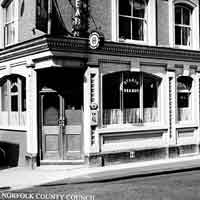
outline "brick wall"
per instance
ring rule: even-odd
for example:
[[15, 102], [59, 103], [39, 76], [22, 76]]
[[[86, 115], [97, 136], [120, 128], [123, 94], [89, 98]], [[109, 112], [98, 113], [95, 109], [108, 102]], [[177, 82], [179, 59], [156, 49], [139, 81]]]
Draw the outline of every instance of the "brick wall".
[[36, 7], [36, 1], [28, 0], [19, 0], [19, 42], [25, 41], [42, 35], [44, 33], [40, 31], [35, 29], [35, 25]]
[[[100, 0], [102, 1], [96, 0], [89, 0], [90, 10], [90, 15], [93, 17], [96, 24], [99, 29], [100, 27], [100, 31], [103, 32], [106, 40], [111, 40], [111, 4], [111, 0]], [[91, 18], [90, 20], [90, 30], [94, 30], [95, 28], [95, 26]]]
[[169, 14], [168, 1], [164, 0], [158, 0], [157, 3], [157, 39], [158, 45], [164, 46], [168, 46], [169, 44]]

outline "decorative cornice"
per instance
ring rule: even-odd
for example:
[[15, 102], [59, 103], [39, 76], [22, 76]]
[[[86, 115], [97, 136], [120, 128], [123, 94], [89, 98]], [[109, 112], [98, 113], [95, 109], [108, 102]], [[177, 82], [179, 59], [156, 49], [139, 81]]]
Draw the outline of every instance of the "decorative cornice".
[[194, 62], [200, 62], [200, 51], [188, 50], [179, 49], [162, 47], [146, 46], [129, 44], [125, 44], [110, 42], [104, 43], [104, 47], [100, 51], [100, 53], [106, 52], [106, 54], [110, 54], [118, 56], [135, 57], [149, 58], [156, 59], [172, 60]]
[[77, 54], [77, 59], [82, 53], [82, 57], [87, 59], [90, 56], [94, 55], [99, 56], [99, 59], [104, 59], [104, 55], [107, 60], [109, 55], [111, 60], [115, 60], [117, 58], [112, 58], [112, 56], [118, 57], [118, 60], [120, 60], [120, 57], [128, 57], [132, 58], [136, 57], [141, 58], [147, 58], [154, 59], [189, 62], [196, 64], [196, 63], [200, 63], [200, 51], [188, 50], [179, 49], [163, 47], [149, 46], [120, 43], [108, 41], [105, 41], [103, 47], [95, 50], [88, 49], [88, 39], [83, 39], [71, 37], [59, 38], [55, 38], [51, 36], [45, 35], [44, 36], [8, 47], [0, 51], [0, 64], [6, 61], [37, 54], [44, 52], [51, 51], [53, 55], [59, 55], [59, 52], [65, 53], [70, 57], [72, 53]]
[[0, 63], [11, 60], [27, 56], [39, 53], [44, 52], [49, 50], [47, 40], [45, 37], [39, 37], [41, 38], [34, 39], [30, 41], [25, 42], [17, 44], [7, 47], [0, 51]]

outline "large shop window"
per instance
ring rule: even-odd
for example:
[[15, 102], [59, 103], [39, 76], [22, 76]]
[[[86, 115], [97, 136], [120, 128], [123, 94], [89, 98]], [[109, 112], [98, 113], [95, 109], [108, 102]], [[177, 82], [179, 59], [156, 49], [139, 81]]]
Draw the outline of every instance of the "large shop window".
[[191, 77], [185, 76], [181, 76], [177, 78], [177, 97], [178, 115], [178, 121], [187, 121], [192, 119], [192, 112], [191, 95], [192, 80], [194, 80]]
[[142, 73], [123, 71], [125, 72], [119, 72], [108, 74], [103, 76], [103, 125], [116, 124], [128, 124], [148, 122], [159, 122], [158, 103], [158, 90], [161, 80], [161, 79], [152, 75], [146, 73]]
[[5, 15], [4, 32], [5, 46], [15, 43], [16, 32], [15, 27], [16, 20], [15, 19], [15, 4], [14, 0], [13, 0], [8, 3], [10, 4], [6, 4], [5, 9]]
[[24, 127], [26, 123], [26, 85], [25, 78], [21, 76], [13, 75], [10, 76], [5, 78], [1, 81], [1, 101], [0, 122], [0, 126], [11, 126]]
[[146, 1], [144, 0], [129, 0], [125, 1], [123, 0], [119, 0], [119, 38], [124, 39], [135, 40], [144, 41], [145, 39], [146, 23], [147, 25], [146, 16]]
[[191, 35], [192, 30], [191, 21], [191, 9], [187, 6], [183, 4], [179, 4], [175, 5], [175, 43], [176, 45], [187, 46], [191, 46]]

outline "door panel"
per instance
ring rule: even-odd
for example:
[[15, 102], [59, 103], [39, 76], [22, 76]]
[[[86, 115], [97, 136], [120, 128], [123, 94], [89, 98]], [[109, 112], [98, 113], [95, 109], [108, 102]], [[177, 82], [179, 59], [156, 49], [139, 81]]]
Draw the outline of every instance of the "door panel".
[[44, 112], [43, 121], [45, 126], [57, 126], [58, 124], [60, 108], [60, 103], [59, 96], [56, 94], [46, 94], [43, 99], [43, 114]]
[[65, 118], [65, 122], [64, 141], [64, 159], [71, 160], [77, 159], [81, 159], [81, 153], [82, 127], [82, 115], [83, 117], [82, 108], [82, 97], [80, 88], [79, 91], [77, 88], [76, 92], [70, 92], [64, 96], [65, 102], [64, 110]]
[[45, 94], [42, 99], [42, 115], [43, 113], [42, 120], [43, 125], [42, 128], [42, 137], [43, 143], [42, 145], [43, 159], [50, 160], [56, 160], [60, 159], [61, 154], [60, 151], [61, 138], [60, 137], [60, 127], [58, 123], [59, 122], [60, 112], [60, 97], [55, 93], [48, 93], [50, 94]]
[[82, 110], [75, 110], [75, 108], [73, 109], [70, 110], [70, 109], [65, 110], [65, 114], [66, 120], [67, 125], [80, 125], [82, 122]]
[[83, 114], [82, 109], [82, 101], [78, 100], [77, 102], [78, 95], [77, 97], [78, 92], [73, 92], [76, 94], [72, 96], [72, 93], [63, 95], [62, 96], [55, 92], [44, 93], [41, 100], [42, 104], [42, 145], [43, 159], [50, 160], [74, 160], [81, 159], [82, 137], [82, 118]]

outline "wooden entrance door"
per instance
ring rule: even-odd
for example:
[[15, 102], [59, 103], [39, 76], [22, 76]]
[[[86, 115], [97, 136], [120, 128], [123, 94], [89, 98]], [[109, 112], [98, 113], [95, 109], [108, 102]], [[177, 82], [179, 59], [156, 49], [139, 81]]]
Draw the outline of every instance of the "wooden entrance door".
[[77, 101], [71, 93], [71, 97], [69, 94], [61, 95], [56, 92], [48, 92], [41, 95], [42, 123], [42, 154], [43, 160], [76, 160], [81, 158], [81, 144], [82, 122], [82, 107]]
[[81, 157], [81, 151], [82, 143], [81, 145], [82, 137], [82, 117], [83, 113], [82, 108], [82, 97], [80, 94], [78, 89], [77, 88], [76, 92], [69, 92], [65, 94], [63, 99], [64, 101], [63, 106], [64, 104], [64, 116], [65, 120], [64, 135], [64, 159], [71, 160], [76, 159], [80, 159]]

